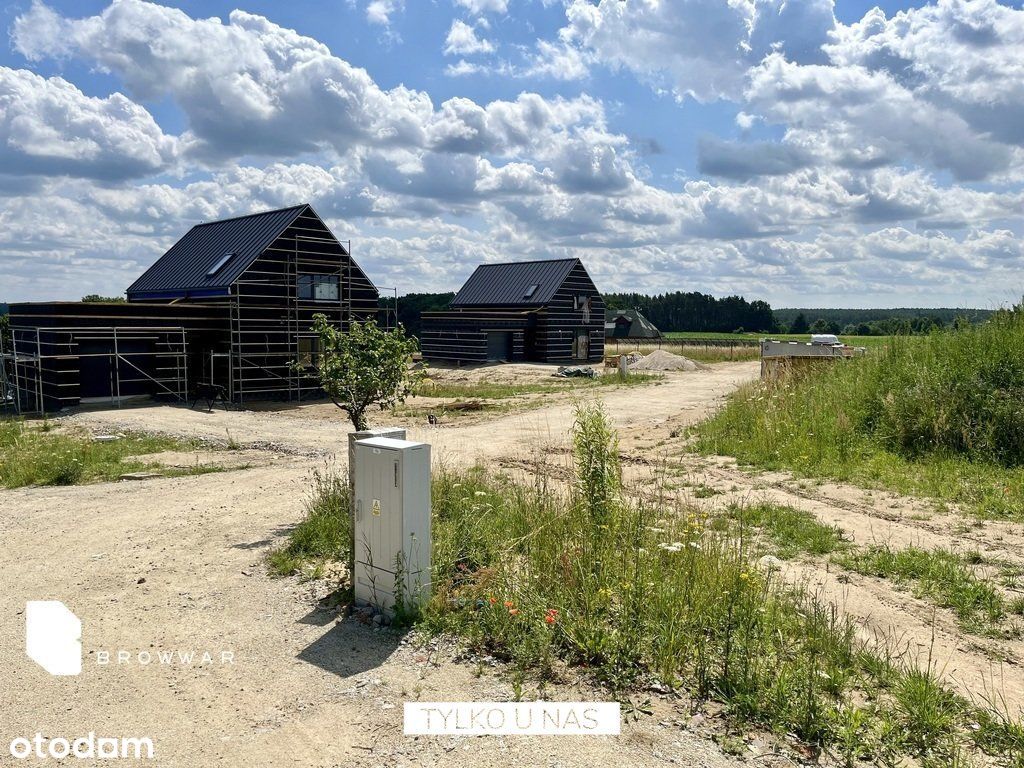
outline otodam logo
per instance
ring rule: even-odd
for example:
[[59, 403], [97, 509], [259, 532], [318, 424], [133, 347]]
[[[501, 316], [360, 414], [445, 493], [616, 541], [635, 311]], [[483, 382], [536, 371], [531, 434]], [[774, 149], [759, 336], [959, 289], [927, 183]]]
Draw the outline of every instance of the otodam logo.
[[72, 676], [81, 674], [82, 664], [82, 625], [77, 616], [60, 601], [30, 601], [26, 603], [26, 652], [28, 657], [50, 674], [56, 676]]

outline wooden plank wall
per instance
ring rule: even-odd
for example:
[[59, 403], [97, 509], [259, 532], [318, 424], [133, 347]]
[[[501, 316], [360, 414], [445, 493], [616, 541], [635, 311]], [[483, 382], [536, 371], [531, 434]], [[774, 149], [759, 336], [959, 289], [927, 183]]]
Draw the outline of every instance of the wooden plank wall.
[[[603, 360], [604, 350], [604, 327], [605, 305], [602, 297], [582, 265], [576, 265], [545, 309], [544, 316], [538, 324], [535, 359], [542, 362], [561, 363], [584, 362], [573, 357], [573, 341], [578, 330], [584, 328], [588, 331], [589, 351], [587, 362], [599, 362]], [[586, 322], [583, 309], [574, 309], [574, 299], [577, 295], [591, 297], [590, 319]]]
[[427, 312], [422, 315], [422, 329], [419, 339], [421, 352], [425, 360], [472, 364], [487, 363], [487, 331], [505, 331], [513, 333], [513, 362], [527, 361], [526, 338], [528, 330], [536, 321], [535, 315], [520, 313], [495, 313], [468, 311], [450, 311], [446, 312]]
[[[27, 361], [18, 367], [25, 378], [18, 383], [21, 389], [32, 388], [36, 379], [40, 379], [44, 411], [50, 412], [78, 405], [81, 399], [83, 364], [89, 371], [90, 361], [79, 355], [106, 351], [113, 354], [112, 335], [107, 331], [88, 330], [94, 328], [183, 328], [187, 346], [187, 370], [174, 361], [175, 373], [170, 371], [172, 352], [163, 342], [169, 337], [180, 347], [179, 333], [133, 333], [134, 340], [125, 339], [125, 348], [119, 351], [146, 373], [124, 366], [121, 396], [155, 394], [164, 390], [148, 381], [147, 375], [168, 380], [167, 387], [175, 389], [173, 379], [180, 378], [179, 389], [184, 390], [186, 375], [193, 384], [202, 369], [205, 350], [227, 345], [227, 306], [188, 304], [165, 305], [62, 302], [12, 304], [10, 310], [19, 356], [39, 357], [38, 363]], [[109, 381], [87, 383], [87, 389], [110, 391]], [[33, 399], [22, 403], [29, 410], [36, 410]]]
[[[347, 329], [350, 322], [376, 318], [378, 307], [378, 291], [322, 221], [310, 214], [300, 216], [246, 271], [233, 286], [231, 318], [232, 379], [228, 388], [238, 402], [283, 397], [299, 399], [320, 394], [315, 376], [297, 374], [292, 365], [298, 358], [298, 338], [312, 336], [313, 315], [323, 313], [337, 328]], [[297, 280], [300, 274], [335, 274], [341, 283], [337, 302], [298, 299]]]

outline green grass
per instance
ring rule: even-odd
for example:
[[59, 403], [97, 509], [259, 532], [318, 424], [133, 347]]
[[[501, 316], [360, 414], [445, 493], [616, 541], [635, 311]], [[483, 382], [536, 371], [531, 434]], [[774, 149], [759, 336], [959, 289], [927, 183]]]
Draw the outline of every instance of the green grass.
[[916, 547], [895, 550], [881, 546], [872, 546], [864, 549], [837, 554], [832, 560], [843, 567], [862, 574], [890, 579], [898, 585], [910, 587], [916, 596], [954, 611], [964, 629], [979, 634], [1001, 634], [1002, 625], [1009, 612], [1007, 602], [1002, 593], [973, 570], [968, 558], [944, 549], [927, 550]]
[[[480, 469], [436, 472], [433, 481], [433, 596], [417, 618], [422, 631], [459, 635], [475, 652], [503, 659], [517, 696], [522, 696], [527, 679], [543, 687], [561, 664], [570, 664], [624, 699], [641, 692], [654, 680], [688, 693], [696, 703], [719, 701], [732, 726], [768, 728], [829, 751], [850, 766], [858, 759], [894, 766], [904, 754], [941, 761], [954, 754], [986, 750], [1007, 764], [1024, 759], [1024, 740], [1016, 723], [973, 707], [941, 686], [933, 671], [907, 667], [858, 643], [854, 625], [832, 604], [782, 583], [756, 567], [757, 550], [733, 530], [714, 530], [694, 508], [653, 505], [621, 485], [616, 436], [602, 410], [580, 405], [574, 429], [574, 472], [568, 487], [550, 485], [542, 475], [529, 485]], [[305, 519], [270, 559], [277, 573], [303, 571], [301, 563], [348, 558], [347, 495], [344, 482], [325, 473], [317, 476]], [[780, 537], [789, 532], [810, 548], [827, 549], [840, 544], [800, 514], [762, 504], [742, 519]]]
[[[526, 486], [479, 469], [466, 473], [443, 473], [434, 480], [435, 593], [422, 618], [427, 629], [461, 635], [476, 651], [509, 661], [515, 679], [530, 670], [543, 685], [556, 658], [583, 668], [622, 695], [654, 678], [698, 699], [720, 701], [731, 720], [792, 734], [852, 761], [858, 756], [882, 764], [895, 764], [901, 755], [947, 756], [961, 749], [977, 752], [983, 737], [1008, 761], [1024, 759], [1024, 744], [1008, 724], [994, 715], [977, 731], [970, 724], [982, 717], [967, 703], [943, 688], [929, 670], [921, 671], [875, 655], [856, 641], [853, 625], [830, 603], [779, 582], [752, 564], [757, 554], [735, 530], [714, 530], [694, 509], [653, 507], [620, 488], [614, 435], [602, 414], [584, 409], [577, 419], [575, 438], [576, 471], [570, 495], [564, 498], [541, 482]], [[761, 505], [736, 516], [781, 540], [788, 535], [810, 551], [830, 552], [844, 546], [837, 532], [792, 509]]]
[[1016, 312], [999, 314], [986, 324], [914, 338], [895, 337], [883, 351], [822, 369], [775, 385], [758, 383], [741, 389], [717, 415], [697, 428], [694, 446], [699, 451], [736, 456], [743, 463], [771, 469], [787, 469], [803, 477], [829, 477], [955, 503], [982, 517], [1024, 519], [1024, 382], [1024, 314]]
[[[38, 485], [44, 486], [69, 485], [116, 479], [123, 474], [142, 471], [161, 471], [159, 467], [138, 457], [167, 450], [190, 450], [196, 447], [194, 443], [161, 436], [141, 433], [127, 433], [121, 439], [109, 442], [94, 442], [89, 434], [78, 431], [54, 430], [51, 422], [34, 423], [8, 419], [0, 421], [0, 486], [10, 488]], [[224, 469], [214, 465], [198, 465], [192, 468], [165, 470], [168, 475], [200, 474]]]
[[305, 502], [305, 515], [302, 521], [289, 532], [286, 543], [270, 552], [268, 559], [271, 573], [278, 576], [301, 574], [310, 578], [319, 578], [322, 574], [324, 565], [329, 562], [348, 562], [351, 545], [351, 522], [348, 481], [329, 468], [313, 471], [310, 493]]
[[[732, 340], [745, 342], [758, 341], [767, 338], [786, 341], [795, 341], [810, 342], [811, 334], [792, 334], [746, 333], [738, 334], [718, 332], [667, 332], [665, 337], [678, 343], [681, 340], [688, 340], [699, 341], [704, 339], [720, 341], [727, 341]], [[879, 349], [885, 347], [893, 337], [889, 336], [864, 336], [839, 334], [840, 341], [850, 346], [863, 347], [870, 349]], [[909, 339], [914, 337], [905, 337]]]
[[799, 554], [825, 555], [845, 549], [850, 545], [843, 537], [841, 529], [821, 523], [812, 513], [787, 506], [765, 503], [751, 505], [731, 505], [727, 511], [727, 516], [740, 526], [741, 531], [750, 526], [757, 528], [770, 541], [772, 553], [784, 558], [791, 558]]

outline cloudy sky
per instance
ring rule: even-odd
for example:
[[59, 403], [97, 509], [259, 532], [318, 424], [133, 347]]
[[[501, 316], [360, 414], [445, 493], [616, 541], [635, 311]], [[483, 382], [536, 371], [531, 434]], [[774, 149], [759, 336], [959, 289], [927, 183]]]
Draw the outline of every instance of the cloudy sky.
[[205, 0], [160, 4], [131, 0], [22, 0], [3, 7], [0, 52], [0, 300], [76, 299], [86, 293], [117, 294], [194, 223], [311, 201], [376, 283], [404, 292], [455, 289], [478, 262], [579, 255], [603, 290], [695, 290], [768, 299], [776, 306], [996, 306], [1024, 295], [1024, 14], [1020, 4], [980, 0], [869, 3], [861, 0], [523, 0]]

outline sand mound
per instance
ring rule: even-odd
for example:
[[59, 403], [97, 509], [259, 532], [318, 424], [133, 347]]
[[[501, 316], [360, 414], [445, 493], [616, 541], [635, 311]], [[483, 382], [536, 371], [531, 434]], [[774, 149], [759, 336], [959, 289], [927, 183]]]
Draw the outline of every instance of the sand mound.
[[630, 371], [686, 371], [707, 370], [708, 366], [681, 356], [659, 349], [645, 356], [640, 360], [628, 366]]

